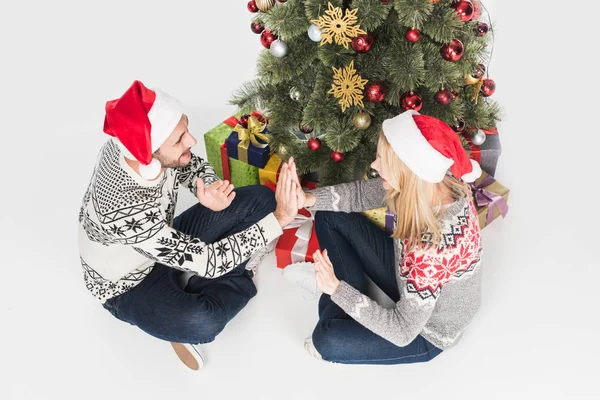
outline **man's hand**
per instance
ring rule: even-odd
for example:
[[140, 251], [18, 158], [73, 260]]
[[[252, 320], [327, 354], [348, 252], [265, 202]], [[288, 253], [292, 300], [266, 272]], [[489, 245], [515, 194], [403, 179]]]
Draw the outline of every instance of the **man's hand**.
[[279, 180], [278, 181], [275, 195], [277, 204], [274, 214], [279, 223], [282, 228], [286, 226], [293, 221], [298, 213], [298, 206], [296, 186], [292, 179], [290, 172], [288, 163], [284, 163], [282, 167]]
[[235, 197], [236, 193], [232, 191], [235, 187], [226, 180], [224, 181], [219, 180], [208, 187], [205, 187], [202, 178], [197, 178], [197, 190], [196, 195], [200, 203], [204, 206], [214, 211], [221, 211], [227, 208], [232, 202]]

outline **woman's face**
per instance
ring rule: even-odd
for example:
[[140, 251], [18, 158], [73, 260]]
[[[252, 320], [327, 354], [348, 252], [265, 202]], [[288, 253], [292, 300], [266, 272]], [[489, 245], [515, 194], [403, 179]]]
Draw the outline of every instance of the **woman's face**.
[[377, 156], [375, 161], [371, 164], [371, 168], [375, 169], [378, 173], [382, 180], [384, 189], [389, 190], [392, 188], [388, 182], [388, 172], [385, 167], [381, 161], [381, 155], [383, 152], [383, 141], [380, 136], [378, 143], [377, 150]]

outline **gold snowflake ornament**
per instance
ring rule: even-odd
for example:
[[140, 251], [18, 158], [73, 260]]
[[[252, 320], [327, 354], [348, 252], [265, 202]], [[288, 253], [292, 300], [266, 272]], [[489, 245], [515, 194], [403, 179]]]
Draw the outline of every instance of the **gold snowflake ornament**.
[[351, 61], [347, 67], [338, 69], [332, 66], [334, 72], [332, 88], [328, 92], [328, 94], [333, 94], [335, 98], [340, 99], [339, 103], [342, 107], [342, 111], [345, 112], [345, 110], [353, 105], [358, 105], [364, 107], [363, 100], [364, 94], [363, 94], [365, 86], [368, 81], [355, 73], [357, 72], [354, 67], [354, 61]]
[[328, 3], [328, 10], [319, 19], [310, 21], [318, 26], [321, 31], [322, 39], [320, 45], [327, 43], [332, 43], [334, 39], [336, 43], [343, 46], [347, 49], [353, 38], [361, 34], [366, 34], [366, 32], [360, 29], [360, 25], [355, 25], [357, 21], [356, 13], [359, 9], [345, 10], [345, 16], [342, 17], [342, 9], [338, 7], [334, 7], [331, 3]]

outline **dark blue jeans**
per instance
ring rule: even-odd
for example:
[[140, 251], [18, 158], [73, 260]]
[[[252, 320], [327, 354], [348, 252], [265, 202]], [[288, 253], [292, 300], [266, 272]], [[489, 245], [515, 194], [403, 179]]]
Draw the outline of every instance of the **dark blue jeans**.
[[[125, 293], [107, 301], [104, 306], [117, 318], [136, 326], [153, 336], [166, 341], [197, 344], [212, 342], [225, 326], [256, 294], [256, 288], [243, 263], [228, 273], [215, 279], [207, 279], [195, 275], [190, 278], [186, 287], [182, 288], [179, 283], [182, 272], [157, 263], [149, 275], [137, 286]], [[276, 204], [273, 190], [263, 186], [235, 188], [236, 196], [229, 208], [219, 212], [212, 211], [199, 204], [194, 205], [174, 219], [174, 228], [200, 239], [206, 243], [212, 243], [222, 238], [241, 231], [251, 226], [275, 210]]]
[[[367, 276], [395, 302], [399, 301], [400, 296], [396, 276], [396, 265], [393, 239], [360, 213], [317, 212], [315, 226], [321, 249], [327, 249], [337, 278], [346, 282], [364, 294], [368, 294], [368, 285]], [[429, 361], [442, 352], [419, 335], [407, 346], [399, 347], [384, 339], [354, 320], [332, 301], [329, 295], [322, 294], [319, 303], [319, 321], [312, 336], [315, 347], [326, 361], [348, 364], [391, 364], [414, 363]]]

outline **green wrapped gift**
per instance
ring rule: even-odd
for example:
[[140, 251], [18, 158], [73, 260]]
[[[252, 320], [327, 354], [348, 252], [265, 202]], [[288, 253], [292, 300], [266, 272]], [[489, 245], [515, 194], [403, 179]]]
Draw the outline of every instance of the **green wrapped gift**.
[[257, 185], [260, 183], [259, 172], [259, 168], [245, 163], [236, 159], [229, 158], [229, 165], [231, 173], [231, 183], [236, 187], [241, 187], [246, 186]]
[[[234, 117], [236, 121], [242, 114], [239, 113], [219, 124], [204, 134], [205, 146], [208, 160], [214, 169], [219, 178], [224, 179], [224, 175], [221, 152], [221, 147], [232, 132], [232, 128], [231, 124]], [[254, 166], [246, 164], [236, 159], [228, 158], [231, 177], [230, 181], [236, 187], [255, 185], [259, 184], [258, 168]]]

